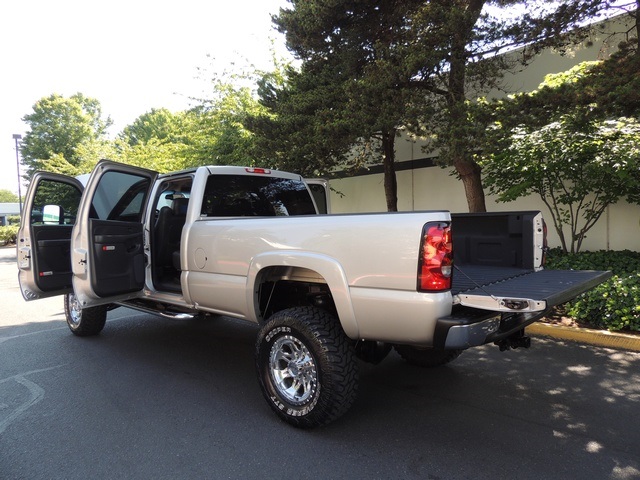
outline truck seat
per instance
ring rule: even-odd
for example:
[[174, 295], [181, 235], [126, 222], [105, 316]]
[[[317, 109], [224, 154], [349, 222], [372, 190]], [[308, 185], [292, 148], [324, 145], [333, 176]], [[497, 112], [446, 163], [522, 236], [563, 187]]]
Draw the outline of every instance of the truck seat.
[[174, 252], [179, 252], [182, 229], [185, 223], [189, 198], [175, 198], [172, 203], [172, 207], [165, 206], [160, 210], [155, 229], [156, 231], [156, 248], [157, 254], [156, 258], [159, 266], [164, 267], [170, 267], [174, 266], [173, 257]]

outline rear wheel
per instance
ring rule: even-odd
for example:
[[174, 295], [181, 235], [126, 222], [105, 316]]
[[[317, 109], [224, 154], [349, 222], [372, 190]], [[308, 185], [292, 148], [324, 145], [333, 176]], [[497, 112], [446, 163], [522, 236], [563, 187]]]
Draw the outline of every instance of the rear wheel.
[[462, 349], [450, 350], [439, 350], [428, 348], [422, 348], [404, 345], [396, 345], [394, 348], [402, 358], [411, 364], [423, 367], [435, 367], [444, 365], [451, 362], [460, 356], [463, 351]]
[[73, 334], [80, 336], [90, 336], [99, 334], [105, 326], [108, 307], [106, 305], [86, 308], [82, 308], [75, 294], [70, 293], [65, 295], [64, 300], [64, 308], [67, 324]]
[[342, 330], [337, 318], [326, 311], [311, 307], [300, 307], [277, 312], [260, 330], [256, 345], [256, 368], [261, 389], [266, 400], [277, 415], [285, 421], [297, 427], [308, 428], [324, 425], [343, 415], [355, 401], [358, 381], [358, 368], [353, 346]]

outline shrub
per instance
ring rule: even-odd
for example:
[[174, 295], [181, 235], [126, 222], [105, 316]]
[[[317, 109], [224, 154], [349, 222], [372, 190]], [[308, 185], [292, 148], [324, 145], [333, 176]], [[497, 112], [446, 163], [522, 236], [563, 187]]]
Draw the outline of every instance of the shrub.
[[0, 226], [0, 244], [5, 245], [11, 244], [15, 244], [18, 230], [18, 225], [9, 225], [5, 226]]
[[7, 216], [7, 221], [8, 225], [19, 225], [20, 223], [20, 216], [18, 215], [11, 215]]
[[628, 250], [618, 251], [607, 251], [603, 250], [592, 252], [583, 252], [571, 254], [564, 254], [560, 248], [554, 248], [549, 251], [547, 257], [546, 268], [551, 269], [597, 270], [610, 270], [616, 275], [631, 273], [635, 273], [640, 271], [640, 252], [636, 252]]
[[546, 268], [557, 269], [598, 270], [611, 270], [613, 274], [611, 279], [578, 297], [566, 306], [566, 313], [578, 321], [597, 328], [605, 328], [613, 331], [622, 330], [629, 330], [640, 331], [640, 252], [624, 251], [608, 251], [586, 252], [574, 254], [562, 254], [559, 249], [550, 250]]

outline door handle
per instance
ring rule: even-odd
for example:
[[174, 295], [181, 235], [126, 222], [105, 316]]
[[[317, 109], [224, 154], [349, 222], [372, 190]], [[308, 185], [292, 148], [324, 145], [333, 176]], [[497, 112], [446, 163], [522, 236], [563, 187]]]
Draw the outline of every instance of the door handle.
[[126, 234], [120, 235], [116, 234], [106, 235], [94, 235], [94, 243], [102, 244], [103, 243], [116, 243], [134, 239], [138, 238], [142, 235], [139, 233], [134, 233], [130, 234]]

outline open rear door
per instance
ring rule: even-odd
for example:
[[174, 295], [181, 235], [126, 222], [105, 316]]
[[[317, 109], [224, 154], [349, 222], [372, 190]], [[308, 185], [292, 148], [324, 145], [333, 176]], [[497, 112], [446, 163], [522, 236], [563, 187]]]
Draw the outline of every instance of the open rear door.
[[73, 286], [76, 296], [83, 307], [120, 301], [140, 296], [145, 284], [145, 265], [147, 261], [145, 250], [144, 218], [150, 192], [158, 172], [104, 160], [98, 163], [91, 175], [78, 214], [78, 220], [72, 232], [72, 254]]
[[36, 172], [32, 179], [26, 195], [17, 238], [17, 258], [19, 273], [19, 283], [24, 298], [28, 301], [72, 292], [72, 274], [70, 250], [72, 229], [76, 219], [83, 189], [82, 183], [72, 177], [46, 172]]

